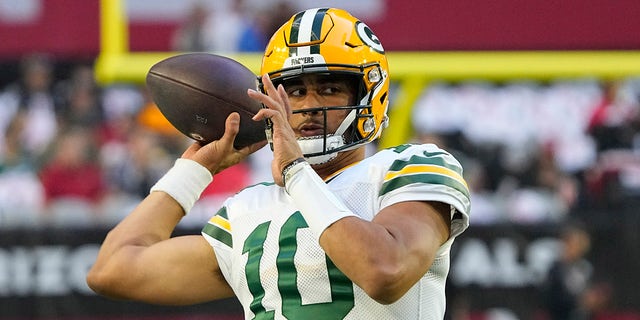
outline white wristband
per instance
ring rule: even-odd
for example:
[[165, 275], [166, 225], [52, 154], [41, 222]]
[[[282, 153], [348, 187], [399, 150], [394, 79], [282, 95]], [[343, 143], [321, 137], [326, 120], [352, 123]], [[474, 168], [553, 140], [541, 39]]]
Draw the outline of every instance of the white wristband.
[[163, 191], [169, 195], [180, 204], [184, 211], [185, 215], [189, 212], [204, 190], [209, 185], [213, 179], [211, 172], [203, 166], [197, 162], [189, 159], [179, 158], [171, 169], [151, 188], [150, 192], [159, 191]]
[[307, 162], [299, 162], [288, 170], [286, 181], [285, 190], [292, 198], [311, 230], [318, 240], [325, 229], [335, 222], [345, 217], [356, 215], [347, 208], [342, 201], [333, 194], [325, 183], [317, 174]]

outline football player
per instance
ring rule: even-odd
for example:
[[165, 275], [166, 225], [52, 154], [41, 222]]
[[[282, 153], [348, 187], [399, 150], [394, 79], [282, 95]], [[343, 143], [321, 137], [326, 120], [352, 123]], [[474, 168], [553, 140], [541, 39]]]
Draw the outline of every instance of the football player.
[[236, 296], [242, 304], [246, 319], [443, 319], [445, 310], [445, 283], [449, 269], [451, 244], [468, 227], [470, 203], [468, 186], [463, 178], [461, 165], [452, 155], [432, 144], [418, 145], [406, 144], [383, 150], [367, 157], [366, 145], [376, 140], [387, 125], [390, 74], [384, 50], [379, 40], [368, 26], [343, 10], [332, 8], [316, 8], [297, 13], [274, 34], [264, 53], [260, 91], [250, 89], [248, 95], [266, 105], [253, 119], [270, 123], [269, 141], [273, 152], [272, 170], [274, 181], [250, 186], [227, 200], [198, 235], [171, 237], [172, 231], [217, 172], [240, 161], [263, 144], [234, 151], [232, 145], [240, 124], [237, 113], [227, 117], [224, 137], [204, 146], [193, 143], [136, 209], [109, 233], [88, 276], [88, 283], [97, 292], [108, 296], [164, 304], [185, 305]]

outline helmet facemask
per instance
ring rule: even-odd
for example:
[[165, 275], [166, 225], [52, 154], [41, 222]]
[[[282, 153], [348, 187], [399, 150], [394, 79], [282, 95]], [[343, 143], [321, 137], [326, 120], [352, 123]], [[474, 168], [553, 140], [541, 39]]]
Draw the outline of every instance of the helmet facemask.
[[[323, 120], [324, 133], [320, 135], [298, 138], [298, 142], [306, 159], [312, 164], [319, 164], [327, 162], [335, 158], [339, 152], [350, 150], [370, 141], [375, 132], [376, 127], [371, 108], [371, 96], [365, 86], [363, 79], [364, 66], [359, 67], [344, 65], [340, 65], [340, 70], [327, 71], [328, 65], [308, 65], [275, 71], [269, 74], [275, 86], [282, 84], [287, 88], [287, 83], [306, 75], [313, 74], [330, 77], [332, 81], [338, 82], [342, 81], [346, 82], [351, 90], [351, 100], [348, 105], [340, 106], [320, 106], [291, 111], [293, 114], [308, 113], [320, 113]], [[342, 110], [349, 111], [335, 132], [328, 132], [327, 112]], [[357, 130], [360, 124], [361, 129]]]

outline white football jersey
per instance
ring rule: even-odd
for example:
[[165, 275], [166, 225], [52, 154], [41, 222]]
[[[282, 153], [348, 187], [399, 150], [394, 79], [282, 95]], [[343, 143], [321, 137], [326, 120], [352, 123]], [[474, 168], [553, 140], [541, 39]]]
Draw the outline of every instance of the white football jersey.
[[409, 144], [383, 150], [368, 158], [339, 172], [326, 180], [330, 189], [354, 213], [369, 222], [382, 209], [394, 203], [413, 200], [445, 202], [451, 205], [452, 226], [451, 237], [440, 249], [430, 270], [397, 302], [387, 305], [377, 303], [336, 268], [320, 247], [291, 198], [282, 188], [272, 183], [258, 184], [245, 189], [226, 201], [221, 209], [209, 221], [201, 232], [214, 249], [222, 272], [243, 306], [246, 319], [385, 319], [443, 319], [445, 310], [445, 283], [450, 263], [450, 247], [455, 238], [468, 227], [470, 205], [469, 190], [462, 176], [462, 169], [458, 161], [448, 153], [432, 144], [418, 145]]

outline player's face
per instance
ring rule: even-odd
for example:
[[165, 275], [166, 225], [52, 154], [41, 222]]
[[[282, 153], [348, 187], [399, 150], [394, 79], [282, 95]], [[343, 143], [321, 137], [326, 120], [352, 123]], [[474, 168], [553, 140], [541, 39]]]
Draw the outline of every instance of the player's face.
[[[295, 112], [299, 110], [322, 107], [345, 106], [353, 105], [354, 95], [354, 86], [349, 80], [340, 77], [323, 75], [315, 75], [311, 74], [291, 80], [287, 80], [283, 84], [289, 98], [292, 109]], [[308, 137], [322, 135], [325, 129], [324, 112], [320, 110], [311, 111], [295, 113], [290, 117], [289, 121], [292, 127], [298, 136]], [[326, 112], [326, 132], [331, 134], [335, 132], [344, 118], [348, 114], [349, 110], [344, 109], [342, 110], [330, 110]]]

